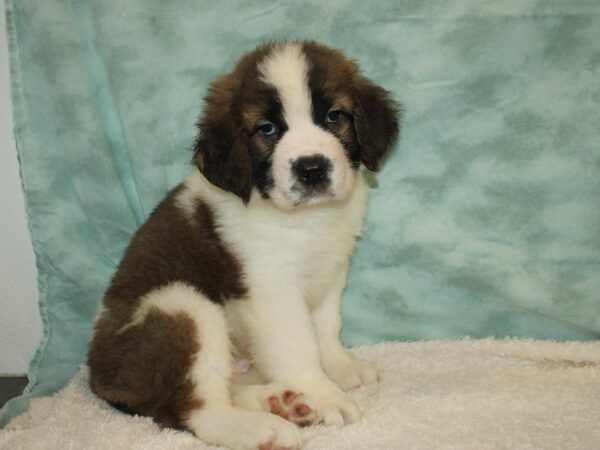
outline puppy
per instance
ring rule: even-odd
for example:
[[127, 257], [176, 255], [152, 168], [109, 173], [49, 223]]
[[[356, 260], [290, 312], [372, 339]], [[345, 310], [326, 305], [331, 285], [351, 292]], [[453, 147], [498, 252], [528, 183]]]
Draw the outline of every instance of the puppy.
[[378, 380], [376, 367], [351, 357], [340, 342], [340, 302], [356, 237], [360, 234], [367, 201], [367, 189], [361, 167], [375, 171], [398, 135], [398, 108], [385, 91], [367, 80], [340, 51], [311, 42], [265, 44], [242, 58], [231, 73], [215, 81], [209, 91], [195, 146], [195, 170], [161, 202], [131, 241], [104, 297], [88, 355], [91, 388], [96, 395], [126, 412], [150, 416], [162, 425], [190, 431], [206, 442], [236, 449], [269, 449], [298, 448], [301, 444], [296, 425], [308, 425], [322, 421], [327, 425], [341, 425], [359, 420], [361, 412], [346, 390]]

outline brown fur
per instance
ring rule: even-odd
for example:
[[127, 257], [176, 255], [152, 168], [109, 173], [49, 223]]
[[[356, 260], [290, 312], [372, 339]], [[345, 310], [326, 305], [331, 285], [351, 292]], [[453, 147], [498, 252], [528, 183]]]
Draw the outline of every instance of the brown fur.
[[107, 310], [98, 320], [88, 355], [91, 388], [96, 394], [127, 412], [150, 416], [165, 425], [184, 429], [188, 412], [202, 406], [202, 399], [194, 398], [193, 393], [194, 386], [187, 377], [200, 346], [195, 325], [186, 314], [168, 315], [155, 309], [150, 311], [144, 322], [122, 331], [123, 327], [130, 323], [143, 295], [170, 282], [183, 281], [193, 286], [213, 301], [219, 303], [231, 298], [244, 298], [247, 288], [242, 284], [240, 265], [224, 245], [215, 229], [210, 208], [199, 202], [193, 223], [173, 202], [180, 188], [176, 188], [156, 209], [132, 240], [105, 296], [104, 303]]
[[378, 171], [384, 157], [397, 138], [399, 131], [398, 117], [401, 115], [398, 106], [390, 100], [388, 92], [363, 77], [358, 77], [355, 82], [355, 95], [357, 99], [357, 106], [355, 110], [355, 123], [357, 136], [361, 150], [361, 161], [370, 171]]
[[[329, 48], [314, 42], [304, 42], [303, 49], [310, 63], [309, 74], [309, 84], [313, 98], [313, 120], [317, 123], [323, 120], [329, 108], [333, 106], [340, 107], [348, 113], [352, 121], [353, 127], [345, 129], [340, 139], [345, 145], [351, 160], [356, 163], [361, 162], [370, 170], [378, 170], [381, 161], [398, 136], [400, 108], [391, 98], [389, 93], [360, 74], [357, 63], [346, 58], [340, 50]], [[347, 144], [356, 138], [356, 149]]]
[[259, 80], [257, 65], [269, 52], [271, 46], [263, 46], [242, 58], [231, 73], [216, 80], [211, 86], [205, 101], [205, 111], [198, 123], [199, 135], [194, 147], [195, 151], [194, 161], [209, 181], [225, 190], [236, 194], [246, 202], [249, 200], [253, 179], [251, 155], [249, 151], [252, 128], [254, 124], [252, 120], [264, 113], [269, 106], [267, 100], [269, 88]]
[[192, 366], [195, 356], [200, 349], [200, 344], [194, 322], [185, 314], [167, 315], [154, 308], [148, 314], [143, 323], [131, 327], [121, 333], [116, 332], [114, 320], [110, 315], [106, 314], [101, 317], [97, 325], [95, 337], [88, 359], [91, 370], [90, 384], [94, 393], [123, 411], [152, 417], [161, 424], [175, 428], [185, 429], [185, 423], [189, 413], [203, 405], [202, 399], [193, 396], [194, 385], [187, 376]]
[[215, 228], [212, 211], [203, 202], [198, 202], [193, 223], [175, 203], [175, 198], [182, 188], [178, 186], [158, 206], [147, 221], [137, 232], [125, 253], [105, 297], [105, 304], [108, 308], [115, 307], [137, 308], [140, 297], [154, 289], [174, 281], [182, 281], [195, 287], [212, 301], [220, 303], [230, 298], [243, 298], [246, 294], [246, 289], [241, 280], [241, 269], [240, 264], [222, 242]]

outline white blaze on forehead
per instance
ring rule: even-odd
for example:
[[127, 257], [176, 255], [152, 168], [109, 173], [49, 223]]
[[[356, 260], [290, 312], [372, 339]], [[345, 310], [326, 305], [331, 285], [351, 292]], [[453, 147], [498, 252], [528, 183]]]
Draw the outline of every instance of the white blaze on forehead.
[[[309, 62], [300, 45], [294, 43], [275, 45], [258, 67], [261, 80], [276, 89], [282, 105], [284, 118], [288, 126], [288, 131], [281, 136], [273, 153], [272, 160], [272, 174], [274, 185], [269, 194], [272, 201], [281, 208], [289, 209], [302, 204], [313, 205], [327, 200], [336, 199], [341, 200], [347, 197], [352, 190], [356, 176], [348, 161], [348, 157], [340, 140], [332, 133], [317, 126], [312, 120], [312, 108], [311, 93], [308, 86], [308, 76]], [[331, 166], [328, 175], [327, 190], [319, 193], [309, 193], [293, 173], [293, 163], [300, 158], [317, 154], [327, 158]]]
[[290, 126], [311, 121], [311, 98], [307, 83], [308, 64], [304, 54], [299, 44], [285, 44], [276, 46], [260, 65], [259, 70], [262, 80], [276, 88], [282, 104], [286, 123]]

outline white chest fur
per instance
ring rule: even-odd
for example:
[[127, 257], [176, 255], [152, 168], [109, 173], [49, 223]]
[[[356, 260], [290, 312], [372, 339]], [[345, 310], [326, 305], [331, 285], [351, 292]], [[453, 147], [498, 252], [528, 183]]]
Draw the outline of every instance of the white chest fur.
[[239, 198], [212, 185], [198, 172], [194, 172], [185, 180], [185, 188], [178, 197], [178, 203], [184, 208], [193, 208], [197, 199], [206, 202], [211, 208], [215, 216], [215, 224], [221, 237], [241, 263], [249, 298], [245, 301], [228, 303], [227, 312], [232, 333], [238, 334], [250, 318], [252, 305], [260, 302], [286, 301], [285, 296], [301, 296], [311, 310], [318, 305], [329, 290], [329, 285], [344, 277], [357, 237], [360, 233], [366, 208], [367, 186], [361, 173], [358, 177], [352, 191], [344, 200], [330, 202], [315, 206], [303, 206], [290, 210], [281, 209], [254, 193], [248, 205], [244, 205]]
[[186, 189], [179, 198], [187, 197], [187, 203], [193, 206], [193, 199], [200, 199], [208, 204], [215, 215], [215, 223], [221, 237], [241, 263], [250, 298], [260, 296], [256, 289], [280, 290], [282, 284], [302, 292], [307, 302], [311, 304], [318, 301], [318, 292], [323, 290], [334, 272], [341, 269], [345, 270], [357, 237], [360, 233], [366, 208], [367, 188], [363, 177], [359, 176], [351, 194], [345, 199], [315, 206], [303, 206], [290, 210], [284, 210], [275, 206], [255, 193], [247, 206], [237, 197], [213, 186], [199, 172], [193, 172], [185, 181]]

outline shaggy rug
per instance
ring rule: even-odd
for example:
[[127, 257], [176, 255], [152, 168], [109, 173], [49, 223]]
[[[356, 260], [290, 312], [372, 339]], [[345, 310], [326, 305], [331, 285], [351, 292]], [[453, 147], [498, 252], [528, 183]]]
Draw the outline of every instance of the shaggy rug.
[[[381, 370], [380, 383], [353, 390], [352, 394], [365, 414], [358, 423], [340, 428], [314, 426], [301, 430], [305, 449], [442, 449], [461, 448], [494, 449], [514, 448], [525, 449], [591, 449], [600, 447], [600, 342], [571, 342], [563, 343], [515, 340], [464, 340], [403, 343], [389, 342], [354, 348], [356, 356], [376, 362]], [[211, 448], [187, 433], [158, 428], [149, 418], [127, 416], [116, 411], [92, 395], [87, 384], [87, 371], [84, 366], [66, 388], [54, 396], [33, 400], [27, 412], [13, 420], [0, 434], [0, 449], [188, 449]]]

